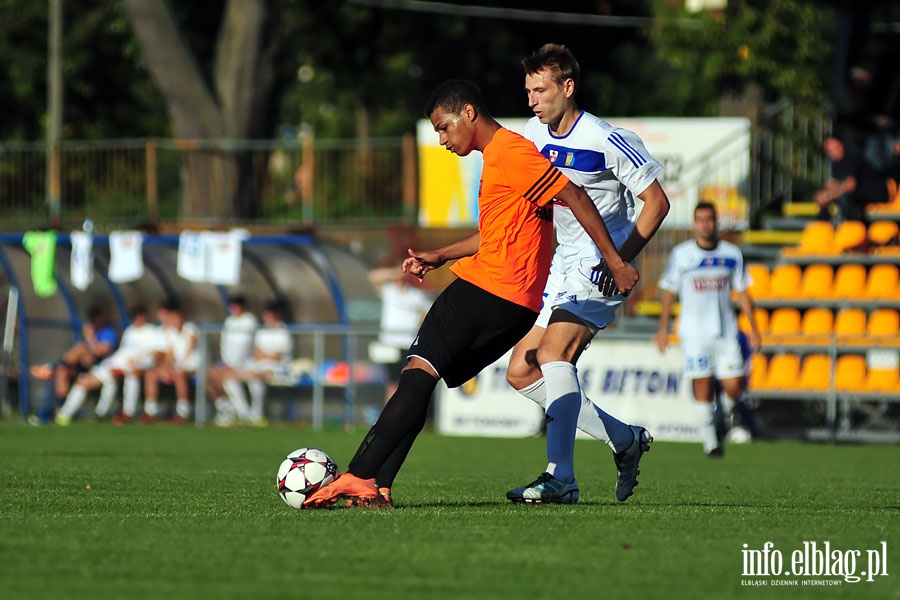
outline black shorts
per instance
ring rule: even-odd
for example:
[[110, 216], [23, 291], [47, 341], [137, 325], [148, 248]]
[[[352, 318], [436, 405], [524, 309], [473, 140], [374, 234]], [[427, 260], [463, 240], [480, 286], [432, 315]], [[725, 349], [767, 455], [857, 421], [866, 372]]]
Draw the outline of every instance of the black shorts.
[[428, 362], [450, 388], [458, 387], [472, 378], [507, 352], [532, 328], [538, 314], [527, 308], [496, 296], [462, 279], [457, 279], [446, 288], [435, 301], [422, 323], [416, 338], [407, 355], [418, 357]]

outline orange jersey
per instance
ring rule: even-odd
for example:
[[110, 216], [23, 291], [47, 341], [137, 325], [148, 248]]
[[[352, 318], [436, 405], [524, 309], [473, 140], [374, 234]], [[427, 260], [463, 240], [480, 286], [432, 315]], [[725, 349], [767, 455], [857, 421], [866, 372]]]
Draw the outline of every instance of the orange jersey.
[[541, 309], [543, 292], [549, 273], [552, 251], [552, 200], [570, 181], [539, 153], [532, 142], [504, 128], [498, 130], [483, 152], [483, 164], [478, 198], [480, 243], [476, 254], [458, 260], [450, 269], [459, 277], [497, 296], [536, 311]]

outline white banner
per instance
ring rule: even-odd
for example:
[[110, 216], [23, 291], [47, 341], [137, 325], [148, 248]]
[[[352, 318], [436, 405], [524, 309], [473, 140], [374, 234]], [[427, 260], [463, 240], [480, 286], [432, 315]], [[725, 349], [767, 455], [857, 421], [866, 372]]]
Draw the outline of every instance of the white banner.
[[[660, 354], [651, 340], [604, 339], [601, 332], [579, 360], [578, 372], [582, 387], [588, 396], [605, 411], [625, 422], [644, 426], [658, 440], [701, 441], [695, 421], [692, 392], [689, 380], [684, 379], [682, 352], [679, 346], [671, 346], [665, 354]], [[440, 433], [450, 435], [517, 437], [539, 434], [543, 418], [542, 408], [516, 393], [505, 381], [508, 354], [465, 385], [452, 390], [440, 385], [437, 400], [437, 428]]]

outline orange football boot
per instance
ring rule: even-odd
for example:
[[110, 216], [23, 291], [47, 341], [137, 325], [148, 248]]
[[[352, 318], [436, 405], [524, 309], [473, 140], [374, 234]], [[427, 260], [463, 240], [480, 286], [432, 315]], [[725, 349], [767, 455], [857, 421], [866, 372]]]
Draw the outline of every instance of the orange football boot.
[[378, 489], [375, 484], [375, 479], [362, 479], [350, 473], [343, 473], [334, 481], [318, 490], [304, 501], [302, 507], [308, 509], [323, 509], [331, 508], [340, 500], [347, 500], [347, 506], [368, 506], [378, 498]]

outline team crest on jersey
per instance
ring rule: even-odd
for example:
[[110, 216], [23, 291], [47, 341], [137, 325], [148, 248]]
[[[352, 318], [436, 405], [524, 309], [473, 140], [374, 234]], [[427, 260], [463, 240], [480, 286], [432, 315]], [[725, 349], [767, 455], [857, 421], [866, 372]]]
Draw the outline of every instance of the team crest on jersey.
[[548, 157], [551, 163], [555, 163], [558, 157], [558, 151], [552, 148], [549, 152], [549, 157]]
[[568, 152], [566, 152], [566, 156], [565, 159], [564, 164], [566, 167], [570, 167], [574, 165], [575, 160], [575, 156], [574, 153]]

